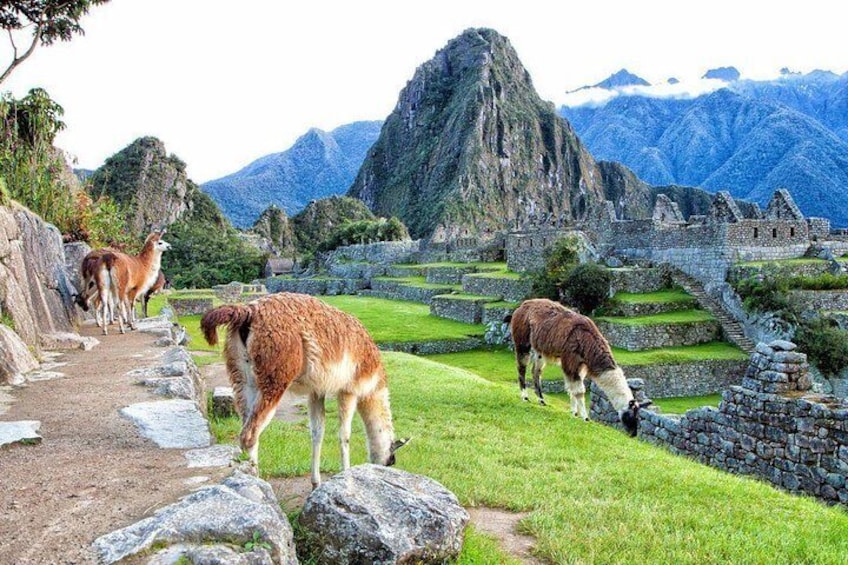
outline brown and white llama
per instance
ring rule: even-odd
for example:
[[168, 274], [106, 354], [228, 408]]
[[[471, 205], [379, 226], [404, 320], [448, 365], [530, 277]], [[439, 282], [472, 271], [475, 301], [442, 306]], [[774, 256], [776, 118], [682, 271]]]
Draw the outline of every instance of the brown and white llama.
[[586, 408], [584, 378], [589, 377], [603, 390], [618, 413], [620, 420], [629, 434], [635, 437], [637, 430], [639, 409], [648, 403], [641, 406], [635, 399], [626, 381], [623, 371], [615, 362], [609, 344], [592, 320], [557, 303], [546, 299], [525, 300], [513, 313], [510, 322], [511, 333], [514, 344], [522, 398], [528, 401], [526, 389], [526, 366], [532, 361], [533, 384], [541, 405], [545, 404], [541, 388], [540, 372], [548, 362], [562, 366], [566, 388], [569, 393], [572, 413], [588, 421]]
[[[99, 308], [103, 322], [103, 333], [107, 335], [107, 325], [116, 311], [121, 334], [125, 332], [124, 323], [129, 323], [130, 327], [134, 327], [135, 317], [134, 305], [137, 298], [144, 295], [156, 282], [160, 270], [162, 253], [170, 248], [170, 244], [161, 239], [163, 232], [152, 232], [146, 239], [144, 246], [138, 255], [130, 255], [111, 249], [102, 249], [93, 251], [84, 258], [81, 272], [88, 274], [80, 300], [85, 306], [90, 302], [99, 302]], [[96, 288], [96, 300], [89, 299], [93, 283]]]
[[[105, 325], [116, 322], [115, 317], [117, 292], [112, 292], [111, 283], [109, 276], [109, 268], [103, 258], [105, 254], [115, 253], [115, 249], [107, 248], [102, 248], [90, 251], [82, 260], [80, 274], [82, 281], [82, 288], [76, 299], [77, 304], [85, 311], [89, 311], [92, 305], [95, 309], [95, 320], [98, 326], [106, 330]], [[101, 289], [106, 289], [103, 293], [104, 301], [101, 296]]]
[[313, 488], [320, 484], [320, 455], [325, 423], [325, 396], [337, 396], [340, 424], [339, 437], [343, 470], [350, 467], [349, 443], [354, 410], [358, 411], [365, 425], [369, 458], [372, 463], [389, 466], [395, 463], [395, 451], [409, 440], [395, 441], [386, 374], [381, 361], [380, 353], [367, 331], [357, 319], [311, 296], [280, 292], [243, 305], [225, 305], [207, 312], [200, 322], [207, 343], [217, 344], [217, 326], [228, 325], [225, 353], [227, 369], [235, 394], [235, 406], [242, 420], [240, 448], [248, 454], [253, 465], [258, 465], [258, 438], [272, 418], [283, 395], [288, 391], [298, 395], [307, 395], [312, 443], [311, 476]]

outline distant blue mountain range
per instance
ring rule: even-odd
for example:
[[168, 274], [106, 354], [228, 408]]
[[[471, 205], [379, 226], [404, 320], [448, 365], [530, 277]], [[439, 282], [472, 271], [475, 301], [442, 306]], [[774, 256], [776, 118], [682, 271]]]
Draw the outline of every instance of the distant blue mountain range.
[[682, 99], [620, 94], [601, 106], [561, 107], [560, 114], [570, 122], [596, 158], [623, 162], [643, 180], [654, 185], [678, 184], [696, 186], [712, 191], [729, 190], [733, 196], [765, 204], [776, 188], [788, 188], [805, 215], [828, 217], [836, 226], [848, 226], [848, 73], [840, 76], [824, 71], [815, 71], [806, 75], [786, 73], [778, 79], [767, 81], [733, 80], [735, 69], [729, 68], [709, 76], [729, 81], [725, 88], [693, 98]]
[[297, 213], [312, 200], [346, 192], [354, 180], [367, 151], [379, 135], [382, 121], [364, 121], [344, 125], [328, 133], [316, 128], [310, 130], [296, 141], [288, 150], [259, 158], [236, 173], [203, 184], [201, 188], [212, 197], [235, 226], [243, 228], [251, 227], [263, 211], [273, 203], [291, 215]]

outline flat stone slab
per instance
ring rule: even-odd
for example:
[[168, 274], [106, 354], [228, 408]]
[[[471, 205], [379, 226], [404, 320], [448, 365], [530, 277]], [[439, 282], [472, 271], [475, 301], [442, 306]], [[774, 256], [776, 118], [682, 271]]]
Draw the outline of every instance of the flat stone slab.
[[170, 377], [145, 379], [136, 383], [137, 384], [150, 388], [154, 394], [161, 396], [191, 400], [195, 398], [196, 391], [192, 380], [186, 376]]
[[88, 352], [100, 343], [96, 338], [92, 337], [82, 336], [78, 334], [69, 332], [54, 332], [56, 333], [42, 334], [39, 336], [42, 347], [48, 350], [65, 350], [80, 349]]
[[119, 410], [120, 415], [134, 423], [138, 428], [142, 436], [152, 440], [161, 448], [170, 448], [185, 449], [207, 447], [211, 444], [211, 437], [206, 420], [194, 402], [189, 400], [178, 399], [138, 403]]
[[17, 421], [15, 422], [0, 422], [0, 446], [18, 443], [37, 443], [41, 441], [42, 437], [38, 432], [40, 428], [41, 421]]
[[[236, 471], [221, 484], [201, 488], [172, 505], [160, 509], [153, 515], [125, 528], [97, 538], [92, 545], [99, 562], [109, 564], [154, 547], [171, 546], [171, 550], [161, 560], [145, 561], [152, 563], [172, 563], [182, 555], [193, 563], [277, 563], [285, 565], [297, 563], [291, 527], [281, 509], [270, 485], [258, 478]], [[255, 537], [262, 541], [266, 555], [263, 561], [231, 560], [239, 555], [248, 556], [242, 549], [246, 543], [255, 541]], [[191, 556], [199, 546], [218, 547], [213, 554]]]
[[184, 454], [188, 462], [188, 468], [223, 467], [230, 466], [241, 451], [235, 445], [224, 445], [214, 445], [207, 448], [195, 449], [188, 451]]
[[132, 370], [126, 373], [125, 376], [140, 382], [146, 379], [182, 376], [188, 372], [188, 364], [182, 361], [174, 361], [166, 364]]
[[25, 380], [28, 382], [36, 382], [54, 380], [60, 378], [64, 378], [66, 375], [63, 373], [55, 371], [43, 370], [38, 370], [27, 373], [25, 376]]

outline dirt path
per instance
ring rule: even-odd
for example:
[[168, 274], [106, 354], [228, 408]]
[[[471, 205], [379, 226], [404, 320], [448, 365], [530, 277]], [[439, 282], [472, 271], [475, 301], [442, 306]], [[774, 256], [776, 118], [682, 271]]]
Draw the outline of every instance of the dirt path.
[[124, 335], [99, 336], [95, 327], [85, 327], [83, 334], [96, 336], [102, 343], [89, 352], [71, 351], [58, 356], [55, 360], [66, 364], [55, 369], [65, 374], [64, 378], [33, 383], [12, 392], [14, 401], [0, 421], [40, 420], [43, 439], [40, 445], [14, 446], [0, 449], [0, 564], [56, 563], [95, 563], [90, 544], [96, 537], [139, 520], [202, 484], [199, 475], [215, 482], [228, 473], [228, 469], [188, 469], [182, 450], [159, 448], [139, 435], [133, 425], [119, 416], [118, 410], [132, 403], [154, 399], [152, 395], [123, 376], [129, 370], [153, 364], [164, 349], [152, 347], [152, 335], [134, 332]]

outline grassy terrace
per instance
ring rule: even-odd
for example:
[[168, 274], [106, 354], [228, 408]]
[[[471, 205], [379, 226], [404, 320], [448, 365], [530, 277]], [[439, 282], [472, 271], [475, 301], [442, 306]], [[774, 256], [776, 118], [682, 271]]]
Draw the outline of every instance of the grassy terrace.
[[673, 312], [651, 315], [627, 317], [600, 317], [596, 319], [600, 321], [631, 326], [637, 326], [657, 324], [674, 324], [693, 323], [711, 321], [715, 319], [709, 312], [702, 310], [682, 310]]
[[407, 277], [375, 277], [374, 280], [398, 283], [419, 288], [428, 289], [451, 289], [455, 291], [461, 291], [462, 287], [458, 284], [434, 283], [427, 283], [425, 276], [411, 276]]
[[648, 293], [635, 293], [619, 292], [614, 295], [614, 300], [621, 303], [628, 304], [643, 304], [695, 302], [695, 298], [684, 291], [680, 290], [667, 290]]
[[[625, 563], [636, 558], [643, 563], [845, 563], [848, 556], [848, 514], [843, 509], [826, 506], [808, 498], [789, 495], [754, 480], [726, 474], [630, 438], [600, 424], [582, 422], [568, 415], [563, 399], [553, 398], [548, 408], [520, 401], [514, 383], [491, 382], [473, 373], [409, 355], [384, 353], [390, 380], [396, 435], [415, 437], [398, 455], [398, 468], [433, 477], [455, 493], [465, 506], [490, 506], [531, 513], [519, 524], [522, 532], [535, 536], [539, 557], [554, 563]], [[260, 473], [266, 477], [301, 476], [309, 472], [310, 444], [307, 422], [292, 424], [274, 419], [260, 441]], [[488, 539], [472, 533], [459, 563], [497, 563], [505, 561]], [[322, 468], [330, 474], [339, 470], [336, 404], [330, 401]], [[234, 442], [240, 426], [235, 418], [214, 422], [213, 429], [220, 442]], [[361, 420], [356, 417], [351, 447], [353, 465], [366, 461]]]
[[[763, 267], [772, 265], [781, 266], [790, 266], [812, 264], [823, 263], [827, 260], [816, 258], [809, 258], [803, 257], [801, 258], [796, 258], [776, 260], [758, 261], [750, 261], [737, 263], [736, 266], [747, 267]], [[836, 259], [844, 262], [847, 258], [845, 257], [841, 257]]]
[[341, 295], [320, 297], [325, 302], [357, 317], [369, 331], [377, 343], [394, 343], [416, 341], [443, 340], [453, 340], [464, 339], [470, 336], [483, 336], [484, 326], [467, 324], [430, 315], [429, 306], [421, 303], [376, 298]]
[[[692, 346], [682, 346], [636, 352], [631, 352], [613, 348], [614, 358], [622, 366], [673, 364], [695, 362], [707, 360], [746, 360], [748, 356], [735, 346], [720, 341]], [[426, 356], [429, 359], [473, 372], [489, 381], [503, 383], [516, 383], [517, 376], [514, 353], [504, 348], [492, 349]], [[562, 379], [561, 370], [557, 366], [549, 365], [543, 370], [542, 379]]]

